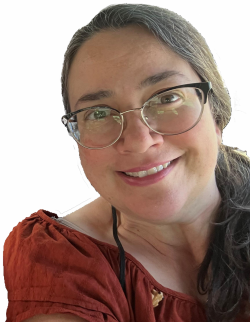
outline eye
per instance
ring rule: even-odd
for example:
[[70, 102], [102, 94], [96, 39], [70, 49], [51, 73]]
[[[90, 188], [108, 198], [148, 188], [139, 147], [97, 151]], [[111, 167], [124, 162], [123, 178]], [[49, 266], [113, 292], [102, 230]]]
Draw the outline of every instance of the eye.
[[160, 93], [148, 101], [148, 106], [164, 105], [168, 105], [176, 103], [180, 103], [182, 102], [184, 97], [185, 97], [184, 93], [180, 92], [172, 91], [168, 91], [170, 92], [166, 92]]
[[85, 119], [86, 120], [100, 120], [104, 119], [109, 116], [110, 116], [111, 110], [108, 108], [96, 108], [93, 110], [89, 110], [87, 114], [86, 112]]
[[160, 103], [165, 104], [176, 102], [180, 97], [179, 95], [171, 93], [172, 94], [168, 93], [164, 95], [159, 97], [160, 99]]

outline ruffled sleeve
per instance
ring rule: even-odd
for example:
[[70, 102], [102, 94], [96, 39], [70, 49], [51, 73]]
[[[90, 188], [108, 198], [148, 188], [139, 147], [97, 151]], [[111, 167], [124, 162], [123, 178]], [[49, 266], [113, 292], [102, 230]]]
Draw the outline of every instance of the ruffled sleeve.
[[55, 226], [34, 213], [17, 225], [9, 235], [4, 244], [4, 273], [5, 283], [8, 293], [9, 305], [7, 311], [7, 322], [20, 322], [37, 314], [70, 313], [86, 319], [91, 322], [115, 321], [124, 322], [132, 321], [126, 299], [116, 274], [96, 244], [83, 235], [79, 239], [79, 234], [65, 229], [64, 234]]

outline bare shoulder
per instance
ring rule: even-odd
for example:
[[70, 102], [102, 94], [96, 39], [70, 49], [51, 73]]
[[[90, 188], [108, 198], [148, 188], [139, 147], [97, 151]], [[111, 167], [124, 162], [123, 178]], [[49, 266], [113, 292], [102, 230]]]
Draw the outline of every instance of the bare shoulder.
[[22, 321], [23, 322], [88, 322], [88, 321], [75, 315], [71, 314], [51, 314], [47, 315], [43, 314], [41, 315], [37, 315], [30, 318]]
[[113, 221], [111, 205], [101, 197], [99, 197], [90, 203], [79, 209], [67, 215], [62, 218], [68, 221], [79, 227], [83, 232], [92, 237], [101, 241], [109, 243], [113, 243], [112, 230], [113, 225]]

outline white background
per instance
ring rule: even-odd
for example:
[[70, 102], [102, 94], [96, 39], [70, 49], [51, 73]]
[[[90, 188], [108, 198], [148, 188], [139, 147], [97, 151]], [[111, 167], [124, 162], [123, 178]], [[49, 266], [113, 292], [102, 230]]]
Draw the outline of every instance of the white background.
[[[69, 136], [61, 121], [64, 110], [61, 97], [61, 88], [60, 79], [64, 53], [69, 42], [75, 31], [85, 25], [103, 8], [113, 3], [108, 1], [79, 1], [75, 0], [61, 1], [46, 0], [40, 1], [1, 1], [0, 12], [0, 39], [1, 43], [0, 60], [0, 92], [1, 112], [0, 116], [1, 162], [1, 246], [10, 232], [20, 221], [40, 209], [48, 210], [62, 216], [79, 208], [98, 196], [86, 179], [80, 165], [77, 146]], [[247, 151], [250, 156], [250, 106], [249, 99], [250, 85], [248, 81], [250, 69], [249, 58], [249, 1], [214, 1], [174, 0], [164, 1], [158, 0], [142, 2], [165, 7], [180, 14], [195, 26], [205, 38], [212, 51], [226, 86], [230, 93], [233, 111], [231, 121], [223, 132], [223, 143]], [[1, 293], [0, 320], [5, 321], [8, 302], [3, 278], [1, 278]], [[139, 1], [129, 1], [129, 3], [136, 3]], [[1, 277], [3, 270], [0, 264]], [[121, 0], [114, 3], [123, 3]]]

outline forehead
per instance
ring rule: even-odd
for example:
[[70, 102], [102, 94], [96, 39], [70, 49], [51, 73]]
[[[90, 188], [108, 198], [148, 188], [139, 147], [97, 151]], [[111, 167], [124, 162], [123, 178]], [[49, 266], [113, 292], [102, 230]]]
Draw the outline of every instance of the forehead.
[[96, 34], [81, 46], [76, 55], [71, 66], [68, 79], [68, 87], [70, 103], [73, 104], [79, 95], [89, 91], [104, 89], [108, 89], [115, 92], [124, 89], [130, 90], [140, 83], [141, 80], [145, 78], [165, 70], [175, 70], [190, 77], [191, 76], [196, 77], [196, 81], [200, 81], [196, 73], [187, 62], [159, 40], [149, 31], [143, 27], [133, 25], [117, 30], [106, 30]]
[[151, 52], [161, 48], [163, 50], [167, 48], [149, 31], [144, 27], [131, 25], [127, 27], [115, 30], [107, 29], [109, 30], [103, 30], [96, 34], [82, 45], [75, 56], [74, 65], [78, 62], [97, 63], [109, 63], [114, 64], [122, 61], [126, 62], [131, 57], [139, 53], [143, 54]]

